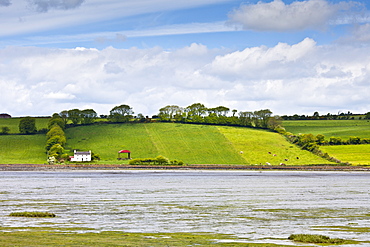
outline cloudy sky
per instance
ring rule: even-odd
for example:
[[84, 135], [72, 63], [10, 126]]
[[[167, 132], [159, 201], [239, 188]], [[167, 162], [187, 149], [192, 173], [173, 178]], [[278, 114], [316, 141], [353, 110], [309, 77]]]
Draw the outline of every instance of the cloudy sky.
[[321, 114], [344, 112], [363, 113], [370, 111], [370, 0], [299, 0], [176, 0], [0, 0], [0, 113], [8, 113], [14, 116], [49, 116], [56, 112], [76, 108], [83, 109], [92, 108], [100, 114], [107, 114], [116, 105], [129, 104], [136, 114], [152, 115], [158, 113], [158, 109], [167, 105], [189, 106], [193, 103], [202, 103], [209, 107], [224, 106], [241, 111], [251, 111], [269, 108], [275, 115], [312, 114], [317, 111]]

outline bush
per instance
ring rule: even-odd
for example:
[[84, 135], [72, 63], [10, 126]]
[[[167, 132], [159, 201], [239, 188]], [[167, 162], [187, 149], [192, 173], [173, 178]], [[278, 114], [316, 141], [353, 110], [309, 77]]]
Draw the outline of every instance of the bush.
[[155, 158], [138, 158], [130, 160], [129, 163], [131, 165], [182, 165], [184, 164], [183, 161], [171, 160], [171, 161], [167, 158], [163, 156], [158, 156]]
[[10, 130], [10, 128], [6, 126], [5, 126], [1, 128], [1, 130], [0, 134], [3, 135], [9, 134]]
[[56, 217], [56, 215], [52, 213], [46, 212], [14, 212], [9, 215], [9, 216], [16, 217]]

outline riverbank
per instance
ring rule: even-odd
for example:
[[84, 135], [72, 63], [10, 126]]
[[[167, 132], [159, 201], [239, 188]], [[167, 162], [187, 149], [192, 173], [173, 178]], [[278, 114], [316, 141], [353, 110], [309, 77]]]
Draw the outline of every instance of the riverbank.
[[0, 171], [52, 171], [75, 170], [130, 170], [134, 169], [177, 170], [192, 170], [190, 169], [199, 170], [278, 170], [309, 171], [370, 171], [370, 166], [344, 166], [322, 165], [287, 166], [279, 166], [257, 165], [216, 165], [212, 164], [204, 165], [170, 165], [164, 166], [156, 165], [125, 165], [97, 164], [72, 164], [56, 165], [34, 164], [0, 164]]

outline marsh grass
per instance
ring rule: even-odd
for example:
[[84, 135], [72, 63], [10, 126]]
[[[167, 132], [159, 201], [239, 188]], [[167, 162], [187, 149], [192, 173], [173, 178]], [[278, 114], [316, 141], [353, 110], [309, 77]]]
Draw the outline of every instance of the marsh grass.
[[240, 239], [232, 235], [207, 233], [130, 233], [114, 231], [92, 232], [81, 232], [83, 233], [70, 232], [66, 229], [42, 228], [25, 228], [18, 230], [6, 228], [0, 228], [0, 242], [2, 247], [17, 246], [32, 246], [34, 247], [45, 246], [127, 246], [131, 247], [142, 246], [144, 247], [149, 246], [157, 247], [162, 246], [213, 246], [235, 246], [264, 247], [291, 246], [289, 245], [280, 245], [265, 243], [261, 244], [257, 243], [246, 243], [247, 239]]
[[39, 217], [46, 218], [55, 217], [57, 216], [53, 213], [47, 212], [12, 212], [14, 213], [10, 213], [9, 216], [14, 217]]
[[327, 236], [322, 235], [310, 234], [291, 234], [288, 239], [294, 241], [304, 243], [326, 244], [343, 244], [348, 243], [348, 241], [343, 239], [335, 238], [331, 238]]

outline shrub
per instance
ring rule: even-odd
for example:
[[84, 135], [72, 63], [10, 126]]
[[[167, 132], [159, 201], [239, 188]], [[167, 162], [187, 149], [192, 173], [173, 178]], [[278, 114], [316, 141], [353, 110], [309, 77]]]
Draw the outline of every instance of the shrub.
[[1, 130], [0, 134], [3, 135], [9, 134], [10, 130], [10, 128], [6, 126], [5, 126], [1, 128]]
[[9, 216], [16, 217], [56, 217], [56, 215], [52, 213], [46, 212], [14, 212], [9, 215]]

